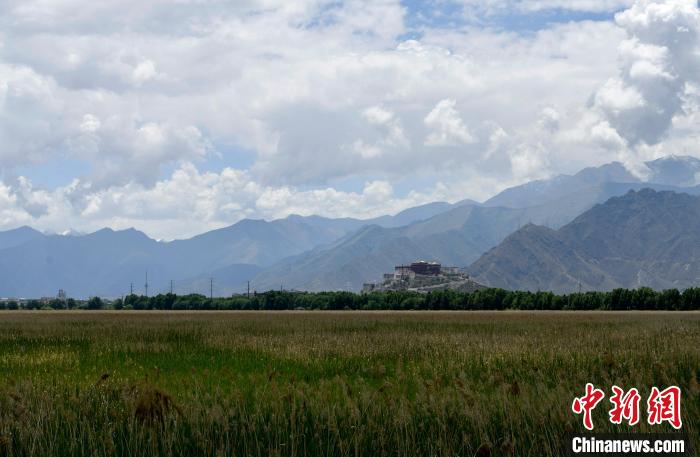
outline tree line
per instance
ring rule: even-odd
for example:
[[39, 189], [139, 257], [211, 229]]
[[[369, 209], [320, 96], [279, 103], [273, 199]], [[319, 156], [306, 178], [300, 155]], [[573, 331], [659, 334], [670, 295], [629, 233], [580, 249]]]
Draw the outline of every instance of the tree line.
[[97, 310], [102, 309], [125, 310], [293, 310], [297, 309], [314, 310], [696, 310], [700, 309], [700, 288], [691, 288], [681, 291], [674, 289], [658, 291], [648, 288], [633, 289], [617, 289], [606, 292], [586, 292], [557, 295], [551, 292], [508, 291], [501, 289], [485, 289], [469, 293], [447, 290], [422, 293], [403, 291], [376, 292], [364, 294], [348, 292], [320, 292], [316, 293], [280, 291], [210, 298], [200, 294], [178, 295], [168, 293], [149, 297], [132, 294], [116, 300], [106, 300], [96, 297], [84, 301], [55, 299], [45, 302], [34, 300], [23, 302], [0, 302], [0, 309], [78, 309]]

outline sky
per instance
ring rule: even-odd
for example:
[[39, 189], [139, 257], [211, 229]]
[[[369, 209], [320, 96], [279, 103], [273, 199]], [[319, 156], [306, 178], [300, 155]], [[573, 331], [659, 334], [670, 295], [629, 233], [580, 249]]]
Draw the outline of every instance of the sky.
[[371, 1], [305, 0], [100, 0], [6, 0], [0, 3], [0, 230], [26, 225], [54, 233], [135, 227], [156, 239], [184, 238], [247, 218], [274, 219], [293, 214], [367, 218], [434, 201], [483, 200], [512, 185], [618, 160], [642, 178], [645, 161], [673, 154], [700, 156], [700, 13], [696, 0], [375, 0]]

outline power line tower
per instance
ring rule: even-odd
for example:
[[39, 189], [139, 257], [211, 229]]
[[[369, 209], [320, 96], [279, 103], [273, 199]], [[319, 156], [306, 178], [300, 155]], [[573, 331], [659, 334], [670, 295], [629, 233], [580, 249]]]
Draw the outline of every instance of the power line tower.
[[145, 297], [148, 297], [148, 286], [149, 288], [148, 281], [148, 270], [146, 270], [145, 275], [145, 286], [144, 284], [145, 290]]

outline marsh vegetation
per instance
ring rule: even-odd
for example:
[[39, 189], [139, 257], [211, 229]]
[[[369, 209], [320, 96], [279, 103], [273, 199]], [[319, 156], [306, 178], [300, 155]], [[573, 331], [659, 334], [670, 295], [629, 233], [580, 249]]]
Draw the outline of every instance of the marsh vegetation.
[[[637, 387], [645, 398], [652, 386], [680, 385], [683, 392], [683, 428], [697, 444], [700, 415], [700, 313], [507, 312], [82, 312], [0, 312], [0, 456], [62, 455], [66, 456], [315, 455], [481, 455], [552, 456], [561, 454], [565, 432], [582, 430], [581, 419], [570, 412], [572, 398], [582, 395], [586, 381], [608, 390], [614, 384], [627, 388]], [[607, 420], [608, 401], [594, 411], [596, 431], [651, 431], [649, 425], [613, 426]]]

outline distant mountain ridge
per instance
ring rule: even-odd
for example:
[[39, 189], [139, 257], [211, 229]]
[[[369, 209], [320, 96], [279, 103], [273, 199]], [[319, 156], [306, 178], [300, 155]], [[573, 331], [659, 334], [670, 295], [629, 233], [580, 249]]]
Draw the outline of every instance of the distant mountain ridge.
[[245, 219], [231, 226], [207, 232], [189, 239], [169, 242], [159, 242], [134, 229], [121, 230], [103, 229], [87, 235], [46, 235], [28, 227], [24, 227], [0, 233], [0, 296], [54, 296], [59, 288], [80, 297], [93, 295], [118, 296], [129, 292], [132, 284], [136, 292], [145, 293], [146, 271], [148, 271], [151, 293], [166, 292], [172, 279], [177, 293], [209, 292], [209, 278], [216, 281], [216, 294], [226, 294], [241, 290], [241, 285], [263, 269], [289, 256], [293, 256], [331, 242], [370, 223], [393, 227], [411, 223], [455, 206], [444, 202], [437, 202], [405, 210], [393, 216], [384, 216], [366, 221], [348, 218], [333, 219], [316, 216], [305, 217], [293, 215], [283, 219], [269, 221]]
[[610, 183], [606, 182], [576, 191], [535, 206], [520, 208], [494, 207], [478, 205], [465, 205], [453, 208], [423, 221], [397, 228], [366, 227], [331, 244], [282, 261], [262, 271], [251, 281], [262, 290], [277, 287], [282, 283], [286, 287], [303, 290], [360, 290], [363, 283], [376, 281], [383, 273], [391, 271], [395, 265], [419, 259], [438, 260], [447, 265], [466, 267], [522, 226], [532, 223], [559, 228], [596, 204], [625, 193], [630, 190], [638, 190], [649, 187], [661, 191], [673, 191], [700, 194], [700, 187], [685, 188], [645, 183]]
[[573, 175], [560, 175], [550, 179], [534, 181], [507, 189], [484, 202], [484, 206], [501, 206], [515, 208], [527, 207], [546, 203], [566, 195], [579, 192], [585, 192], [589, 189], [610, 183], [623, 183], [654, 187], [660, 186], [681, 187], [697, 187], [700, 183], [700, 159], [687, 156], [670, 156], [647, 162], [645, 164], [649, 173], [647, 179], [643, 180], [629, 172], [619, 161], [597, 167], [586, 168]]
[[[145, 273], [148, 269], [150, 293], [167, 292], [171, 279], [176, 293], [209, 293], [209, 280], [213, 277], [215, 294], [224, 295], [244, 290], [249, 279], [253, 289], [360, 290], [363, 282], [375, 281], [396, 264], [420, 259], [441, 261], [445, 265], [468, 266], [520, 228], [530, 229], [530, 223], [558, 229], [593, 207], [611, 198], [647, 188], [699, 195], [700, 159], [674, 156], [647, 163], [649, 179], [661, 182], [643, 182], [618, 163], [585, 169], [574, 175], [564, 175], [507, 189], [482, 204], [467, 200], [456, 203], [437, 202], [410, 208], [395, 215], [364, 220], [349, 218], [334, 219], [317, 216], [294, 216], [271, 221], [245, 219], [233, 225], [183, 240], [158, 242], [135, 230], [115, 231], [108, 229], [85, 235], [47, 235], [27, 227], [0, 233], [0, 296], [51, 296], [61, 287], [75, 296], [118, 296], [128, 292], [131, 282], [138, 293], [144, 292]], [[556, 237], [546, 235], [541, 231], [542, 242], [554, 243]]]
[[42, 233], [30, 227], [23, 226], [16, 229], [0, 232], [0, 250], [17, 246], [29, 241], [37, 239], [43, 236]]
[[700, 285], [700, 197], [671, 192], [657, 192], [650, 189], [632, 191], [621, 197], [615, 197], [602, 204], [597, 205], [558, 230], [532, 225], [527, 225], [506, 238], [502, 243], [485, 254], [468, 269], [476, 280], [487, 285], [509, 289], [550, 290], [557, 292], [570, 292], [578, 290], [608, 290], [618, 287], [632, 288], [646, 286], [656, 289], [673, 288], [685, 288]]

